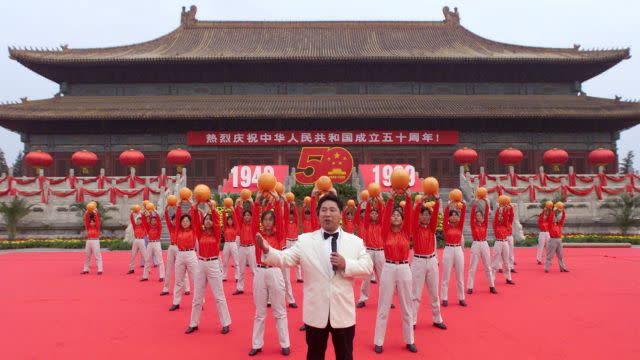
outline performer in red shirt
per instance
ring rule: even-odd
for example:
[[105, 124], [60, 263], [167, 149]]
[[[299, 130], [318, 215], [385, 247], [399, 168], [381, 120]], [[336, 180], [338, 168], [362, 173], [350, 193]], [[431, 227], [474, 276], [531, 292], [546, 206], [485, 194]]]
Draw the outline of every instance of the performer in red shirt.
[[85, 258], [83, 270], [80, 274], [88, 274], [89, 272], [92, 252], [95, 258], [98, 269], [98, 275], [101, 275], [103, 271], [103, 264], [100, 249], [100, 244], [99, 240], [101, 228], [101, 222], [100, 215], [96, 209], [90, 212], [86, 211], [84, 215], [84, 220], [87, 237], [85, 248]]
[[312, 232], [318, 230], [320, 226], [318, 218], [316, 211], [317, 203], [317, 199], [315, 195], [312, 190], [311, 201], [310, 206], [303, 206], [303, 233], [307, 233]]
[[353, 208], [348, 207], [343, 210], [342, 217], [342, 228], [347, 232], [352, 234], [355, 233], [355, 219], [354, 221], [355, 213], [355, 209]]
[[557, 256], [561, 272], [569, 272], [564, 261], [563, 255], [562, 232], [566, 214], [565, 215], [564, 204], [559, 202], [555, 204], [553, 211], [550, 211], [547, 217], [547, 221], [549, 230], [550, 238], [547, 246], [547, 250], [544, 268], [547, 273], [548, 271], [554, 256]]
[[182, 289], [184, 285], [185, 273], [189, 273], [190, 278], [195, 278], [197, 266], [197, 258], [195, 250], [197, 238], [196, 229], [202, 225], [199, 222], [200, 218], [199, 211], [195, 205], [189, 210], [189, 214], [182, 214], [182, 209], [179, 205], [176, 212], [176, 218], [179, 219], [179, 226], [175, 228], [175, 232], [176, 244], [178, 248], [178, 253], [176, 257], [175, 268], [175, 273], [176, 279], [174, 287], [173, 304], [169, 310], [174, 311], [178, 309], [181, 301], [182, 293]]
[[145, 243], [144, 238], [146, 234], [145, 228], [142, 223], [142, 218], [143, 214], [139, 213], [135, 213], [131, 210], [130, 217], [130, 221], [133, 228], [134, 236], [131, 253], [131, 257], [129, 265], [129, 270], [127, 274], [133, 274], [136, 255], [140, 253], [141, 258], [145, 260], [145, 267], [149, 265], [146, 261], [147, 255]]
[[149, 242], [146, 248], [146, 259], [144, 271], [141, 281], [147, 281], [149, 276], [151, 262], [153, 257], [156, 257], [159, 267], [159, 281], [164, 282], [165, 271], [160, 240], [162, 229], [162, 222], [159, 214], [154, 210], [153, 212], [149, 212], [149, 221], [146, 215], [142, 215], [142, 223], [148, 236]]
[[236, 225], [238, 222], [235, 213], [232, 209], [226, 209], [222, 216], [223, 218], [224, 240], [222, 258], [222, 281], [227, 281], [227, 273], [230, 257], [233, 257], [234, 277], [235, 281], [237, 282], [239, 278], [239, 262], [238, 245], [239, 241], [238, 234], [238, 230]]
[[223, 288], [219, 259], [221, 231], [219, 213], [211, 201], [207, 204], [209, 208], [202, 221], [203, 227], [194, 228], [198, 238], [198, 255], [197, 268], [194, 279], [194, 297], [192, 303], [192, 308], [190, 324], [185, 333], [189, 334], [198, 329], [207, 282], [208, 283], [216, 301], [217, 311], [223, 334], [228, 333], [231, 320]]
[[[284, 218], [283, 219], [286, 225], [285, 231], [286, 233], [286, 248], [294, 247], [298, 238], [298, 231], [299, 227], [298, 222], [298, 216], [295, 202], [290, 203], [287, 203], [288, 211], [289, 212], [283, 213]], [[290, 308], [298, 308], [298, 306], [293, 295], [290, 274], [290, 267], [285, 267], [281, 268], [285, 284], [285, 297]], [[301, 271], [300, 267], [296, 266], [296, 278], [298, 282], [302, 282]]]
[[464, 223], [466, 212], [466, 203], [461, 202], [462, 206], [459, 210], [455, 204], [450, 202], [446, 207], [444, 211], [443, 227], [445, 242], [445, 247], [443, 255], [443, 272], [441, 289], [442, 303], [443, 306], [448, 306], [448, 288], [452, 268], [455, 268], [457, 294], [460, 306], [467, 306], [464, 293], [464, 254], [462, 248], [462, 236]]
[[236, 291], [232, 294], [235, 295], [244, 294], [244, 277], [247, 265], [248, 264], [254, 275], [256, 271], [255, 250], [255, 237], [256, 231], [253, 225], [253, 217], [260, 214], [254, 214], [252, 210], [244, 207], [245, 203], [252, 205], [254, 200], [250, 199], [245, 202], [239, 199], [235, 209], [236, 219], [243, 219], [236, 222], [237, 230], [237, 237], [239, 237], [238, 261], [239, 275], [236, 285]]
[[550, 237], [548, 223], [547, 218], [550, 212], [552, 212], [553, 203], [551, 201], [547, 201], [544, 208], [541, 212], [538, 218], [539, 238], [538, 236], [537, 252], [536, 257], [538, 266], [542, 264], [542, 256], [543, 252], [546, 247]]
[[[172, 276], [174, 274], [175, 266], [175, 262], [178, 252], [179, 252], [176, 241], [176, 228], [180, 225], [176, 223], [180, 220], [176, 216], [177, 210], [177, 206], [168, 206], [165, 210], [165, 223], [166, 223], [170, 238], [170, 244], [167, 253], [167, 262], [165, 270], [164, 282], [162, 291], [160, 295], [162, 296], [170, 294], [169, 293]], [[185, 287], [185, 294], [190, 295], [190, 282], [187, 271], [184, 278], [183, 283]]]
[[[277, 332], [282, 354], [289, 355], [290, 349], [287, 314], [285, 302], [285, 290], [284, 279], [280, 269], [262, 263], [262, 248], [256, 247], [254, 255], [257, 263], [257, 267], [253, 285], [254, 301], [256, 308], [252, 338], [252, 348], [248, 356], [253, 356], [260, 352], [264, 344], [264, 328], [268, 302], [271, 301], [271, 308], [275, 319]], [[283, 213], [289, 215], [289, 206], [285, 201], [284, 209], [279, 195], [274, 190], [270, 195], [272, 209], [264, 208], [261, 215], [259, 204], [263, 196], [259, 193], [253, 206], [254, 219], [253, 224], [257, 238], [267, 241], [271, 247], [281, 251], [284, 247], [286, 234]], [[260, 222], [263, 226], [260, 231]]]
[[379, 296], [374, 339], [375, 353], [381, 353], [385, 335], [390, 308], [395, 290], [397, 289], [402, 319], [402, 330], [407, 349], [411, 352], [417, 352], [414, 340], [412, 290], [412, 277], [409, 265], [409, 256], [411, 229], [411, 219], [412, 201], [409, 190], [407, 189], [404, 209], [400, 207], [394, 207], [394, 198], [399, 194], [392, 190], [387, 202], [382, 220], [382, 236], [384, 240], [384, 247], [385, 263], [380, 277]]
[[472, 207], [471, 214], [471, 218], [470, 222], [472, 231], [473, 241], [470, 253], [470, 264], [468, 272], [467, 293], [472, 295], [474, 285], [475, 275], [478, 265], [478, 261], [481, 259], [484, 271], [488, 282], [490, 286], [490, 292], [494, 294], [497, 293], [494, 285], [494, 281], [491, 269], [490, 249], [486, 239], [487, 237], [489, 213], [489, 205], [487, 199], [483, 199], [475, 202]]
[[[384, 210], [383, 199], [380, 194], [378, 197], [367, 202], [365, 209], [365, 214], [360, 236], [363, 240], [366, 247], [367, 252], [370, 256], [373, 262], [374, 270], [371, 279], [362, 281], [360, 291], [360, 297], [356, 307], [363, 308], [370, 295], [371, 282], [375, 282], [376, 275], [379, 280], [385, 263], [384, 242], [382, 234], [382, 227], [380, 221], [380, 217]], [[375, 207], [372, 209], [372, 202]]]
[[[492, 258], [492, 276], [495, 283], [495, 275], [498, 270], [502, 271], [502, 264], [508, 264], [509, 258], [509, 247], [507, 238], [508, 236], [508, 224], [510, 220], [510, 216], [509, 213], [511, 208], [508, 204], [507, 206], [500, 206], [495, 210], [493, 225], [494, 232], [496, 239], [494, 243]], [[509, 266], [506, 266], [506, 272], [505, 272], [507, 284], [514, 284], [511, 277], [511, 272]]]
[[447, 329], [442, 318], [440, 308], [440, 300], [438, 292], [439, 271], [438, 266], [438, 260], [436, 252], [436, 241], [435, 236], [438, 224], [438, 215], [440, 207], [440, 200], [438, 195], [436, 195], [436, 201], [426, 206], [422, 203], [416, 203], [411, 217], [413, 248], [414, 252], [411, 264], [412, 282], [413, 306], [413, 326], [417, 324], [419, 310], [424, 284], [426, 283], [431, 306], [433, 325], [441, 329]]

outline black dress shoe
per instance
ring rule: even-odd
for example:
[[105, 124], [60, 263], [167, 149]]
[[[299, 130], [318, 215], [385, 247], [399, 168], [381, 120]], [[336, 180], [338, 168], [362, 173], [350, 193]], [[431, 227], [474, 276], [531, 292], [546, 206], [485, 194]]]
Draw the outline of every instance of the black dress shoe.
[[102, 271], [97, 271], [99, 272], [96, 274], [101, 275], [104, 273]]
[[227, 280], [226, 278], [221, 281], [225, 282], [227, 281]]
[[271, 303], [268, 303], [267, 306], [269, 309], [271, 307]]
[[148, 281], [148, 278], [142, 278], [141, 277], [140, 282]]
[[377, 283], [377, 280], [373, 279], [374, 280], [370, 280], [370, 283], [375, 284]]
[[417, 348], [415, 344], [407, 344], [406, 346], [407, 350], [413, 353], [417, 353]]
[[443, 300], [442, 302], [442, 306], [445, 307], [449, 306], [448, 305], [448, 301], [447, 300]]
[[541, 261], [537, 261], [537, 263], [538, 265], [542, 265], [542, 262]]
[[299, 283], [303, 283], [305, 281], [302, 279], [297, 279], [298, 284]]
[[290, 308], [294, 308], [294, 309], [298, 308], [298, 305], [295, 303], [290, 303], [289, 306]]
[[169, 294], [169, 292], [164, 291], [160, 293], [160, 296], [164, 296]]
[[229, 326], [223, 326], [221, 332], [223, 334], [227, 334], [229, 331]]
[[490, 293], [495, 294], [497, 294], [497, 291], [495, 287], [490, 287]]
[[178, 309], [179, 309], [180, 305], [178, 305], [180, 304], [176, 305], [175, 304], [171, 306], [169, 310], [170, 311], [174, 311]]
[[140, 265], [140, 268], [144, 268], [144, 265]]
[[156, 264], [154, 264], [153, 267], [156, 268], [159, 266]]
[[547, 273], [550, 271], [547, 269], [545, 269], [544, 272]]
[[561, 272], [569, 272], [569, 270], [567, 269], [561, 269]]
[[290, 348], [288, 347], [286, 348], [282, 348], [281, 351], [282, 355], [287, 356], [290, 354]]
[[299, 329], [299, 331], [306, 331], [307, 329], [307, 328], [306, 324], [303, 324]]
[[185, 291], [184, 295], [190, 295], [190, 291]]
[[366, 306], [364, 305], [366, 305], [364, 301], [359, 301], [361, 302], [358, 302], [356, 306], [358, 308], [362, 308]]
[[263, 350], [260, 348], [258, 349], [251, 349], [251, 350], [248, 355], [250, 356], [254, 356]]
[[165, 279], [163, 278], [159, 278], [159, 282], [164, 282]]
[[190, 334], [195, 331], [198, 330], [198, 326], [192, 327], [191, 326], [186, 329], [185, 334]]
[[459, 300], [459, 305], [465, 307], [467, 306], [467, 304], [465, 300]]
[[515, 285], [515, 283], [511, 280], [506, 280], [506, 283], [510, 285]]
[[87, 274], [90, 272], [88, 271], [82, 271], [80, 274], [82, 275]]
[[128, 271], [127, 274], [133, 274], [134, 272], [134, 270], [132, 269]]
[[244, 292], [240, 290], [236, 290], [233, 294], [232, 292], [232, 295], [239, 295], [244, 293]]
[[382, 346], [375, 345], [374, 350], [375, 352], [379, 354], [382, 353], [383, 349]]
[[391, 309], [395, 309], [395, 305], [392, 303], [390, 306]]
[[499, 271], [498, 269], [499, 273], [503, 273], [503, 269], [499, 269]]
[[438, 328], [444, 330], [448, 329], [447, 328], [446, 326], [443, 322], [439, 323], [435, 323], [434, 321], [433, 325]]
[[471, 288], [467, 290], [467, 294], [472, 294], [473, 292], [473, 288], [472, 290]]
[[516, 268], [512, 269], [509, 271], [512, 273], [516, 273], [518, 272], [514, 269]]

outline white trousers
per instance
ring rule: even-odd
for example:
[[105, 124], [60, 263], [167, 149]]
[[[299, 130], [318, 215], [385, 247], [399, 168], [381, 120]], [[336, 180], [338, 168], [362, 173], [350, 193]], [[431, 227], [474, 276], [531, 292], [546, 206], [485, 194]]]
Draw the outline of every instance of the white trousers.
[[140, 253], [141, 258], [146, 260], [145, 261], [145, 266], [148, 266], [148, 263], [146, 261], [147, 257], [146, 252], [147, 254], [146, 247], [144, 241], [144, 239], [134, 239], [132, 244], [131, 257], [129, 265], [129, 270], [134, 270], [135, 260], [137, 254]]
[[563, 258], [563, 246], [561, 238], [550, 238], [547, 246], [547, 250], [544, 268], [548, 271], [554, 256], [557, 256], [559, 265], [561, 269], [566, 269], [566, 265]]
[[486, 278], [488, 283], [490, 287], [494, 287], [493, 275], [491, 269], [490, 250], [487, 241], [473, 241], [470, 252], [470, 266], [468, 272], [468, 278], [467, 285], [468, 289], [473, 289], [474, 285], [475, 276], [478, 265], [479, 260], [481, 259]]
[[414, 255], [411, 264], [412, 283], [413, 315], [413, 325], [417, 324], [419, 309], [424, 285], [426, 284], [432, 312], [432, 318], [434, 323], [443, 323], [440, 308], [440, 300], [438, 292], [438, 288], [439, 272], [437, 255], [427, 259], [423, 258], [419, 258]]
[[86, 240], [85, 249], [85, 259], [84, 264], [83, 271], [89, 271], [90, 267], [91, 257], [92, 253], [96, 260], [97, 267], [99, 272], [103, 271], [103, 266], [101, 253], [100, 248], [100, 243], [98, 239], [92, 239]]
[[181, 301], [182, 294], [182, 290], [184, 286], [185, 274], [188, 273], [191, 278], [195, 278], [195, 274], [197, 269], [197, 257], [195, 251], [191, 250], [192, 251], [179, 251], [176, 257], [175, 268], [175, 274], [176, 278], [174, 287], [173, 302], [174, 305], [179, 305]]
[[200, 320], [207, 282], [216, 301], [216, 305], [220, 324], [223, 328], [231, 324], [231, 320], [223, 288], [220, 266], [219, 260], [213, 260], [209, 261], [197, 260], [197, 267], [194, 279], [194, 297], [192, 303], [192, 307], [190, 323], [189, 327], [194, 327], [198, 326]]
[[375, 329], [374, 342], [375, 345], [382, 346], [384, 342], [390, 308], [395, 290], [397, 289], [402, 319], [402, 327], [404, 340], [406, 344], [414, 344], [412, 293], [412, 276], [409, 264], [395, 264], [385, 263], [380, 277], [379, 290], [379, 297]]
[[288, 329], [288, 324], [286, 308], [284, 296], [285, 289], [284, 282], [280, 268], [256, 268], [255, 277], [253, 283], [253, 293], [256, 310], [253, 329], [252, 340], [252, 348], [257, 349], [262, 348], [264, 344], [264, 331], [268, 300], [270, 301], [273, 315], [275, 319], [279, 342], [281, 348], [285, 348], [290, 347], [290, 343]]
[[[298, 265], [295, 267], [296, 271], [296, 280], [302, 280], [302, 274], [301, 267], [302, 266]], [[294, 246], [297, 242], [297, 240], [292, 240], [288, 239], [287, 238], [286, 243], [287, 248], [290, 248]]]
[[538, 262], [541, 262], [544, 248], [546, 247], [549, 241], [550, 237], [550, 236], [549, 232], [540, 232], [539, 234], [537, 248], [537, 254], [536, 258]]
[[455, 270], [458, 300], [464, 300], [464, 254], [461, 246], [457, 246], [453, 247], [449, 246], [445, 246], [443, 257], [443, 270], [441, 290], [441, 294], [442, 300], [447, 301], [448, 299], [448, 290], [450, 277], [452, 268], [456, 269]]
[[227, 273], [229, 262], [230, 257], [233, 257], [234, 275], [234, 280], [237, 281], [239, 277], [238, 250], [238, 246], [235, 241], [225, 241], [222, 253], [222, 279], [227, 279]]
[[[175, 262], [177, 254], [179, 251], [177, 245], [171, 244], [168, 249], [167, 254], [167, 263], [166, 270], [164, 278], [163, 292], [168, 292], [170, 289], [171, 280], [175, 267]], [[183, 282], [185, 285], [185, 291], [190, 293], [190, 283], [188, 274], [185, 271], [185, 276]]]
[[514, 243], [514, 237], [512, 236], [508, 236], [507, 238], [509, 246], [509, 262], [508, 262], [510, 270], [511, 269], [513, 269], [515, 264], [515, 260]]
[[[493, 247], [492, 264], [492, 276], [495, 283], [495, 275], [498, 270], [502, 268], [502, 264], [507, 264], [509, 256], [509, 246], [507, 241], [500, 241], [496, 240]], [[511, 272], [509, 267], [507, 266], [504, 272], [507, 280], [511, 280]]]
[[246, 268], [248, 263], [251, 270], [255, 277], [256, 271], [256, 259], [255, 246], [240, 246], [238, 250], [239, 256], [239, 262], [238, 260], [239, 274], [237, 284], [237, 291], [244, 291], [244, 281]]
[[162, 249], [160, 241], [150, 241], [147, 245], [146, 252], [145, 265], [144, 269], [143, 278], [148, 278], [150, 270], [152, 259], [155, 256], [159, 266], [159, 277], [162, 279], [165, 273], [164, 264], [162, 253]]
[[[370, 256], [372, 260], [374, 269], [371, 279], [374, 279], [376, 275], [379, 281], [380, 280], [382, 271], [385, 265], [385, 256], [383, 250], [366, 250]], [[367, 301], [370, 295], [371, 284], [369, 279], [362, 281], [361, 285], [359, 302]]]

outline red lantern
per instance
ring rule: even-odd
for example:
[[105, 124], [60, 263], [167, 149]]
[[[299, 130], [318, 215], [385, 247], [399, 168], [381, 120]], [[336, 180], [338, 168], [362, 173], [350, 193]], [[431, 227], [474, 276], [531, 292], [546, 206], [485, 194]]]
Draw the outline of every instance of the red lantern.
[[71, 160], [75, 167], [79, 167], [84, 175], [89, 174], [89, 168], [95, 166], [98, 160], [98, 156], [95, 153], [85, 150], [75, 152], [72, 156]]
[[137, 150], [131, 149], [122, 152], [119, 157], [119, 161], [120, 161], [122, 165], [130, 168], [134, 168], [144, 163], [144, 157], [143, 153]]
[[548, 165], [552, 165], [552, 172], [558, 172], [560, 168], [560, 165], [564, 164], [568, 161], [569, 157], [568, 153], [564, 150], [555, 148], [548, 150], [544, 153], [543, 157], [543, 161]]
[[178, 172], [181, 172], [183, 167], [190, 163], [192, 159], [191, 154], [187, 151], [179, 148], [170, 151], [167, 155], [167, 162], [172, 165], [176, 166]]
[[508, 166], [513, 166], [519, 164], [523, 159], [523, 154], [520, 150], [512, 148], [502, 150], [499, 154], [498, 159], [503, 165]]
[[25, 158], [25, 162], [30, 166], [35, 168], [37, 173], [41, 168], [46, 168], [52, 165], [53, 161], [52, 156], [48, 153], [40, 150], [36, 150], [38, 151], [33, 151], [26, 154]]
[[464, 166], [465, 171], [469, 171], [469, 165], [477, 161], [478, 156], [477, 152], [473, 149], [465, 147], [464, 148], [456, 150], [453, 155], [456, 162]]
[[600, 148], [595, 150], [591, 151], [588, 157], [589, 162], [596, 166], [605, 166], [608, 164], [615, 162], [616, 156], [613, 151], [609, 149]]

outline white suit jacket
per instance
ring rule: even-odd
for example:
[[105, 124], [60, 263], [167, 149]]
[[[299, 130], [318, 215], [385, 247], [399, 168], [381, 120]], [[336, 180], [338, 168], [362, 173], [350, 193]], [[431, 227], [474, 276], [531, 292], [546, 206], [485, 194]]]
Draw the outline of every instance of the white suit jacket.
[[338, 270], [335, 274], [329, 266], [329, 261], [324, 242], [322, 230], [301, 234], [293, 247], [280, 251], [270, 248], [268, 254], [263, 255], [263, 262], [272, 266], [281, 267], [288, 267], [301, 265], [304, 275], [303, 321], [307, 325], [318, 328], [325, 328], [329, 319], [333, 328], [345, 328], [355, 325], [355, 304], [353, 283], [356, 278], [369, 279], [373, 269], [372, 261], [366, 250], [362, 239], [352, 234], [340, 230], [340, 235], [337, 252], [345, 258], [346, 267], [344, 271]]

